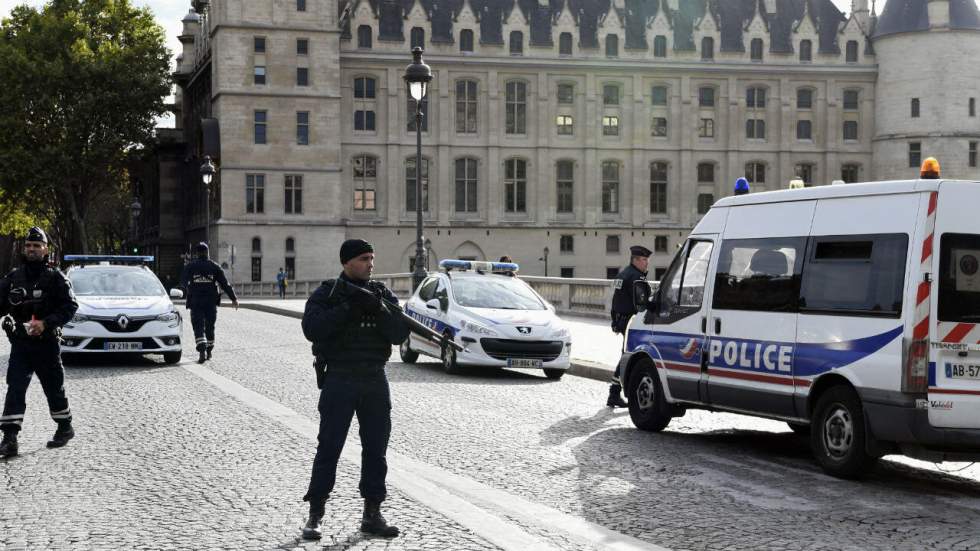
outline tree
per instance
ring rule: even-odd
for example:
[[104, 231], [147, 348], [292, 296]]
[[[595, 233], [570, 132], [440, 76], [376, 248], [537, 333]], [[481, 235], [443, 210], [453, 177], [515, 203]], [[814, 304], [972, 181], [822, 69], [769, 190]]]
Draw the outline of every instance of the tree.
[[164, 98], [170, 92], [170, 53], [164, 45], [164, 33], [148, 9], [133, 7], [128, 0], [54, 0], [40, 9], [19, 5], [0, 25], [0, 135], [0, 189], [9, 203], [19, 205], [29, 215], [48, 220], [53, 237], [64, 252], [87, 252], [97, 238], [92, 234], [92, 215], [107, 204], [123, 204], [118, 195], [126, 189], [125, 159], [132, 150], [151, 140], [155, 119], [165, 113]]

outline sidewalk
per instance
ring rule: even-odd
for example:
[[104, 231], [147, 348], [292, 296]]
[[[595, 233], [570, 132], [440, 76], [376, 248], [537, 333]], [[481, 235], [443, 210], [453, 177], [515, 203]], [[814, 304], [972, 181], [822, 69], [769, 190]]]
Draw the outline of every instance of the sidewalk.
[[[596, 319], [567, 315], [561, 315], [562, 320], [569, 326], [572, 339], [572, 356], [569, 374], [593, 379], [605, 382], [609, 381], [621, 354], [622, 338], [611, 331], [608, 322]], [[305, 304], [305, 299], [241, 299], [240, 307], [297, 318], [301, 318]]]

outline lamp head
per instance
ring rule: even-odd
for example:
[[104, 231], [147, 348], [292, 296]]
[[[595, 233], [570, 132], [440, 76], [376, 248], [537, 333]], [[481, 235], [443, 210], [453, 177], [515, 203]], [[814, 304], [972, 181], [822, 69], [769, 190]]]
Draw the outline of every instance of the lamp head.
[[407, 66], [403, 77], [408, 87], [411, 97], [417, 102], [422, 100], [427, 94], [428, 83], [432, 80], [432, 75], [431, 68], [422, 61], [422, 56], [423, 50], [420, 46], [412, 49], [413, 59], [413, 63]]
[[210, 157], [211, 156], [204, 156], [204, 163], [201, 165], [200, 170], [203, 182], [206, 186], [210, 184], [216, 172], [215, 167]]

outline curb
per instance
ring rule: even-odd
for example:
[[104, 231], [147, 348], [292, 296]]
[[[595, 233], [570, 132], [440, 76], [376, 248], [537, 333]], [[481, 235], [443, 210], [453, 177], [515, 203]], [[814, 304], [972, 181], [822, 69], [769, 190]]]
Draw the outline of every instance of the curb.
[[[582, 359], [572, 359], [567, 374], [571, 375], [595, 380], [603, 382], [610, 382], [615, 369], [600, 363]], [[272, 314], [281, 315], [297, 319], [302, 319], [303, 314], [293, 310], [271, 306], [265, 304], [247, 303], [240, 303], [238, 307]], [[231, 306], [223, 304], [222, 306]]]

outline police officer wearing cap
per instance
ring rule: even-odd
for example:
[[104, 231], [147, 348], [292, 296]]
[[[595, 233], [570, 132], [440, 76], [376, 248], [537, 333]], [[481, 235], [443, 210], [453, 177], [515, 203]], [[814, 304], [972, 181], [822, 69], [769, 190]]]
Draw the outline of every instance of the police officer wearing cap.
[[[646, 279], [649, 261], [652, 252], [644, 246], [630, 246], [631, 259], [630, 264], [620, 271], [614, 281], [614, 292], [611, 307], [611, 327], [615, 333], [624, 334], [630, 318], [637, 312], [633, 295], [633, 286], [635, 281]], [[627, 403], [621, 396], [622, 386], [618, 364], [611, 381], [607, 403], [607, 407], [627, 407]]]
[[196, 348], [199, 353], [198, 363], [203, 363], [211, 358], [215, 340], [214, 327], [217, 316], [217, 307], [220, 301], [220, 289], [228, 295], [234, 307], [238, 309], [238, 301], [234, 290], [227, 280], [223, 271], [219, 265], [208, 258], [209, 247], [206, 243], [200, 242], [195, 248], [198, 258], [186, 265], [181, 276], [181, 285], [187, 292], [186, 307], [191, 310], [191, 321], [196, 343]]
[[0, 280], [0, 314], [3, 318], [2, 326], [11, 343], [6, 382], [8, 387], [0, 422], [3, 438], [0, 442], [0, 457], [12, 457], [18, 454], [17, 435], [21, 428], [26, 408], [26, 395], [32, 376], [36, 374], [47, 399], [51, 416], [58, 425], [53, 437], [46, 445], [50, 448], [63, 447], [74, 435], [72, 417], [64, 387], [64, 373], [60, 355], [60, 328], [72, 319], [78, 307], [69, 282], [61, 272], [48, 266], [48, 239], [44, 231], [37, 227], [31, 227], [24, 242], [23, 265]]
[[408, 337], [409, 329], [401, 316], [389, 310], [381, 299], [397, 304], [395, 295], [380, 282], [370, 280], [375, 256], [373, 248], [367, 241], [352, 239], [344, 242], [339, 250], [343, 272], [334, 280], [325, 281], [308, 299], [302, 321], [303, 333], [312, 344], [318, 383], [321, 390], [318, 406], [320, 417], [318, 444], [308, 490], [303, 499], [309, 502], [311, 512], [301, 532], [304, 539], [321, 539], [321, 519], [325, 513], [325, 503], [334, 487], [337, 465], [353, 415], [357, 414], [362, 451], [362, 464], [359, 489], [364, 502], [361, 530], [366, 533], [388, 537], [397, 537], [399, 528], [387, 524], [379, 508], [386, 497], [386, 452], [391, 429], [389, 386], [384, 369], [394, 345], [399, 345]]

